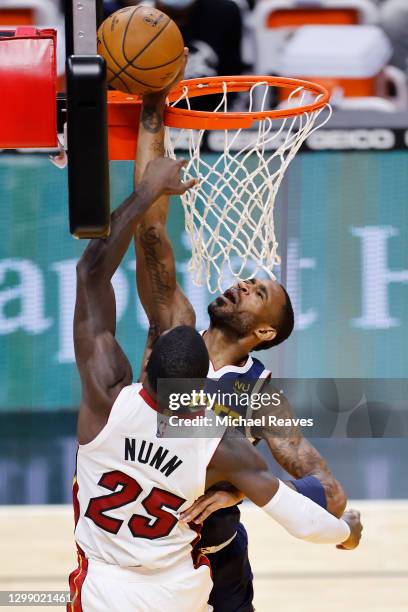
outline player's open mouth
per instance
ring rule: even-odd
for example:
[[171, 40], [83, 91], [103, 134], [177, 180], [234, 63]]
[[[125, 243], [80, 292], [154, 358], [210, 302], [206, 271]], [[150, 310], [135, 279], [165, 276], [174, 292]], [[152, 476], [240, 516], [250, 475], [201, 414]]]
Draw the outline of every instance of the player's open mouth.
[[237, 291], [231, 288], [224, 292], [223, 297], [227, 298], [226, 299], [234, 304], [236, 304], [238, 301]]

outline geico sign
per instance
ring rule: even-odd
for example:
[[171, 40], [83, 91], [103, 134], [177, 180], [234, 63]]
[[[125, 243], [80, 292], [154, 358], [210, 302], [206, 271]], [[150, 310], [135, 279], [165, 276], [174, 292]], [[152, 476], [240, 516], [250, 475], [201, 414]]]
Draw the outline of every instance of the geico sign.
[[392, 130], [384, 129], [357, 129], [355, 130], [318, 130], [309, 136], [306, 141], [309, 148], [315, 150], [332, 149], [341, 150], [346, 149], [367, 150], [372, 149], [385, 150], [392, 149], [395, 145], [395, 135]]

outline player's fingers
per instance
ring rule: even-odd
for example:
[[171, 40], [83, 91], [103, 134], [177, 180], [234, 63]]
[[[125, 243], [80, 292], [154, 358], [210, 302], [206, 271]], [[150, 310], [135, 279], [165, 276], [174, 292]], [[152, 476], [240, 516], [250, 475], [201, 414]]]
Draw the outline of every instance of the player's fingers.
[[205, 506], [200, 502], [196, 501], [192, 506], [182, 513], [180, 515], [180, 520], [187, 522], [194, 519], [202, 510]]
[[336, 548], [340, 550], [348, 550], [341, 544], [337, 545], [336, 544]]
[[187, 160], [185, 159], [180, 159], [182, 160], [178, 160], [177, 163], [178, 167], [181, 168], [187, 165]]
[[209, 506], [207, 506], [205, 510], [196, 517], [195, 522], [198, 523], [202, 523], [214, 512], [219, 509], [219, 506], [214, 503]]
[[183, 194], [199, 182], [195, 179], [191, 179], [185, 183], [181, 182], [180, 187], [174, 188], [171, 192], [172, 195], [181, 195]]
[[182, 80], [184, 79], [184, 75], [187, 64], [189, 54], [189, 50], [188, 47], [184, 47], [184, 55], [180, 71], [180, 80]]
[[197, 184], [198, 184], [198, 180], [196, 179], [191, 179], [183, 183], [184, 191], [186, 191], [189, 189], [190, 189]]
[[214, 503], [213, 496], [209, 495], [210, 496], [203, 496], [197, 500], [192, 506], [179, 515], [181, 520], [188, 522], [197, 518], [200, 514], [202, 512], [210, 505]]

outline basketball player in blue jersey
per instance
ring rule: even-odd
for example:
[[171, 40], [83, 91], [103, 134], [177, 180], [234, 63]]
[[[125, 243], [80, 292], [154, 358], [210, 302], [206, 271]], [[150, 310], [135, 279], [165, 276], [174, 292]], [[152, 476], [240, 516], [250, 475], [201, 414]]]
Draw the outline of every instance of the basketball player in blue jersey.
[[[233, 381], [240, 377], [254, 380], [254, 386], [259, 384], [259, 378], [271, 376], [261, 362], [250, 355], [252, 351], [267, 349], [276, 346], [289, 337], [294, 327], [294, 317], [290, 299], [283, 286], [272, 280], [251, 279], [234, 285], [209, 305], [210, 328], [202, 333], [210, 358], [209, 378], [222, 379], [229, 378]], [[246, 530], [240, 522], [240, 513], [237, 504], [244, 496], [231, 487], [220, 486], [207, 492], [183, 518], [204, 521], [200, 545], [210, 556], [213, 573], [214, 586], [210, 600], [216, 612], [249, 612], [253, 610], [252, 573], [248, 558]], [[195, 312], [177, 282], [173, 250], [166, 232], [168, 197], [160, 197], [137, 225], [135, 233], [135, 244], [137, 267], [136, 277], [139, 296], [149, 320], [149, 332], [144, 359], [144, 364], [148, 360], [154, 340], [164, 331], [182, 324], [195, 326]], [[336, 480], [322, 457], [309, 441], [303, 438], [299, 430], [293, 430], [286, 436], [266, 435], [266, 441], [274, 458], [294, 479], [290, 484], [294, 489], [318, 503], [338, 518], [343, 514], [347, 500], [341, 484]], [[166, 92], [144, 97], [140, 123], [135, 179], [136, 185], [148, 161], [164, 154], [164, 137], [163, 116]], [[281, 405], [279, 416], [284, 416], [288, 406]], [[145, 374], [142, 366], [141, 381]]]

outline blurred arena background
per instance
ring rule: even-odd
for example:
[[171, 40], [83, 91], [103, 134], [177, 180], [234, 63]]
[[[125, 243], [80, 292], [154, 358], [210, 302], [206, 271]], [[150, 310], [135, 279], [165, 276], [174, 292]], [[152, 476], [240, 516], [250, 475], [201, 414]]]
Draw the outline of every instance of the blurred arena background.
[[[317, 80], [331, 87], [334, 115], [325, 127], [311, 136], [290, 166], [277, 198], [278, 234], [285, 264], [281, 274], [296, 309], [297, 327], [289, 341], [261, 357], [277, 378], [407, 379], [408, 367], [408, 84], [408, 2], [404, 0], [299, 0], [198, 0], [180, 14], [164, 0], [155, 4], [177, 20], [191, 52], [189, 77], [222, 74], [279, 74]], [[66, 172], [50, 164], [47, 151], [1, 151], [0, 156], [0, 205], [4, 230], [0, 246], [0, 494], [1, 589], [66, 589], [66, 576], [75, 564], [70, 503], [76, 449], [75, 426], [79, 389], [72, 342], [72, 320], [75, 297], [75, 264], [85, 245], [69, 235]], [[406, 523], [408, 488], [407, 402], [397, 426], [361, 433], [313, 440], [345, 487], [356, 508], [361, 507], [366, 528], [360, 549], [352, 553], [309, 547], [288, 538], [247, 505], [245, 509], [255, 572], [258, 611], [281, 610], [377, 610], [383, 612], [408, 609], [408, 539]], [[134, 290], [134, 254], [130, 251], [114, 280], [119, 320], [118, 333], [124, 348], [135, 366], [140, 361], [148, 325]], [[59, 89], [64, 90], [63, 4], [52, 0], [0, 0], [0, 27], [27, 24], [59, 28]], [[207, 325], [208, 290], [192, 285], [187, 267], [190, 254], [181, 207], [173, 203], [169, 229], [176, 251], [179, 279], [197, 313], [199, 329]], [[111, 205], [114, 209], [131, 190], [132, 162], [111, 162]], [[221, 148], [216, 132], [208, 139], [206, 156], [210, 162]], [[105, 2], [105, 15], [135, 1]], [[332, 44], [325, 29], [336, 26], [336, 40]]]

